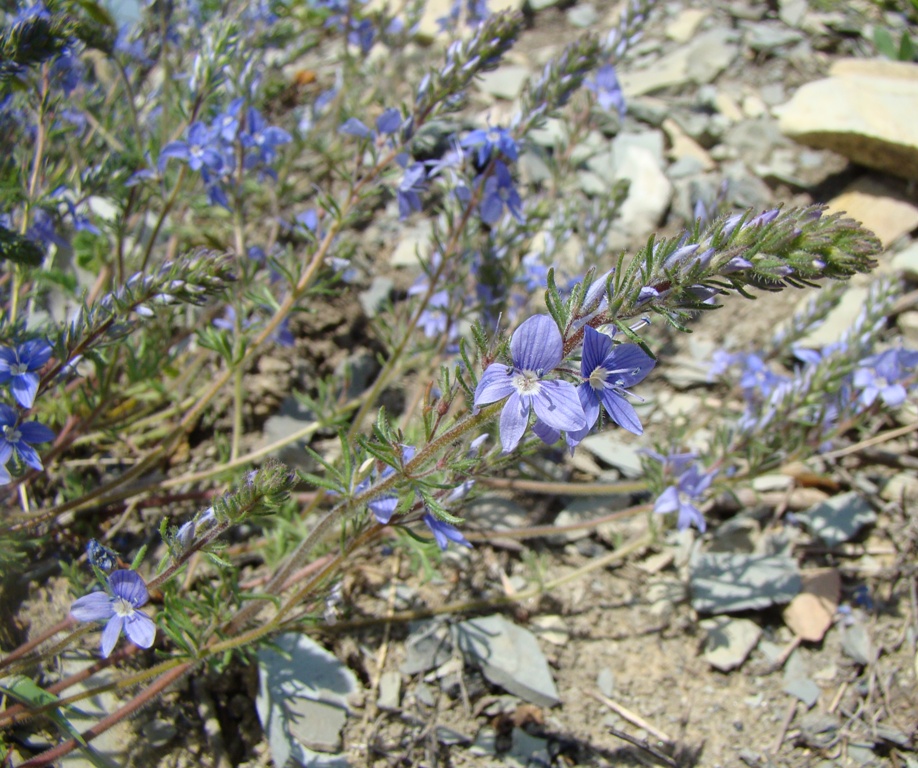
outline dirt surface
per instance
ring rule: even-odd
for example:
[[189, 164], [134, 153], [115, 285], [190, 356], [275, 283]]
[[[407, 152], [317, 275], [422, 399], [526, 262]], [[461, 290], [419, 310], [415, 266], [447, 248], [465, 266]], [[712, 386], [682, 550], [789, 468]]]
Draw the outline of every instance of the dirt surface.
[[[915, 473], [916, 445], [913, 433], [885, 446], [891, 456], [884, 464], [856, 456], [821, 463], [809, 469], [838, 490], [873, 488], [877, 520], [856, 539], [830, 551], [797, 532], [792, 550], [805, 571], [827, 567], [841, 574], [841, 606], [823, 641], [797, 643], [778, 607], [739, 614], [762, 629], [762, 638], [740, 667], [722, 673], [702, 658], [707, 634], [690, 602], [686, 563], [693, 536], [672, 533], [538, 596], [507, 605], [505, 598], [594, 564], [651, 532], [647, 513], [594, 526], [584, 519], [581, 538], [563, 543], [540, 536], [522, 540], [494, 535], [485, 521], [469, 513], [467, 530], [480, 534], [471, 552], [450, 550], [431, 576], [403, 549], [370, 552], [346, 577], [335, 624], [318, 627], [315, 636], [355, 673], [365, 692], [344, 728], [342, 754], [354, 766], [648, 766], [917, 766], [918, 691], [915, 648], [918, 637], [918, 522], [913, 499], [883, 500], [876, 493], [896, 473]], [[131, 765], [268, 766], [274, 764], [255, 710], [257, 666], [234, 660], [222, 674], [202, 672], [131, 722]], [[498, 612], [535, 633], [557, 686], [560, 704], [548, 708], [512, 698], [454, 652], [451, 666], [401, 677], [400, 704], [392, 711], [376, 706], [381, 675], [398, 671], [405, 659], [412, 611], [417, 621], [453, 624], [471, 616]], [[293, 323], [299, 337], [295, 360], [263, 361], [250, 377], [250, 421], [259, 426], [278, 408], [289, 388], [309, 383], [312, 371], [333, 371], [352, 350], [381, 351], [356, 301], [344, 299], [317, 318]], [[794, 311], [802, 294], [792, 290], [750, 302], [739, 298], [693, 322], [691, 337], [653, 327], [647, 341], [670, 359], [699, 358], [699, 350], [754, 348]], [[786, 93], [823, 72], [832, 57], [859, 52], [858, 37], [829, 31], [832, 47], [765, 54], [744, 48], [739, 60], [713, 82], [720, 93], [755, 95], [779, 83]], [[802, 482], [747, 507], [722, 503], [709, 510], [704, 545], [730, 550], [736, 517], [747, 520], [749, 549], [790, 526], [785, 513], [805, 509], [789, 498], [795, 488], [805, 501], [828, 497], [821, 488]], [[701, 404], [729, 406], [729, 394], [714, 386], [675, 387], [667, 376], [679, 364], [663, 362], [647, 383], [647, 432], [641, 440], [622, 437], [623, 443], [648, 447], [667, 433], [669, 416], [660, 409], [669, 397], [687, 393]], [[560, 7], [537, 12], [514, 55], [534, 66], [576, 34]], [[757, 182], [758, 207], [822, 201], [855, 173], [828, 152], [825, 164], [846, 169], [836, 180], [830, 173], [809, 191], [778, 182]], [[511, 500], [527, 526], [551, 525], [568, 499], [492, 488], [486, 499]], [[707, 24], [735, 28], [776, 19], [768, 3], [711, 3]], [[690, 4], [675, 2], [657, 10], [632, 61], [642, 65], [669, 46], [663, 29]], [[29, 598], [32, 631], [60, 618], [64, 580]], [[556, 472], [565, 478], [614, 480], [615, 471], [594, 457], [578, 456]], [[855, 619], [868, 632], [874, 657], [861, 664], [842, 648], [847, 623]], [[812, 707], [786, 691], [789, 661], [819, 688]], [[668, 109], [697, 110], [697, 87], [653, 94]], [[674, 204], [660, 231], [673, 234], [686, 220]], [[443, 606], [477, 600], [472, 610], [430, 617]], [[149, 736], [151, 722], [174, 725], [159, 742]], [[721, 164], [706, 176], [715, 190], [724, 176]], [[625, 129], [646, 132], [651, 127], [629, 116]], [[601, 3], [595, 6], [600, 19], [609, 19], [615, 7]], [[391, 277], [402, 288], [411, 282], [395, 269]], [[756, 178], [753, 161], [746, 162], [749, 179]], [[540, 740], [526, 746], [524, 735]]]

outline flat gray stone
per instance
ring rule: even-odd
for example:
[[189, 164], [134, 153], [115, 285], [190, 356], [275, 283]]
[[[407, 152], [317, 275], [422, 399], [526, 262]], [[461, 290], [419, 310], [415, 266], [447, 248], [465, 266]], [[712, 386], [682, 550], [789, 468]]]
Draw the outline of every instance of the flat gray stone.
[[401, 673], [407, 675], [413, 675], [426, 672], [442, 665], [452, 657], [452, 643], [448, 627], [445, 623], [436, 621], [423, 621], [411, 624], [411, 631], [405, 643], [406, 657], [400, 668]]
[[800, 514], [799, 518], [809, 531], [830, 548], [851, 540], [866, 526], [875, 522], [877, 518], [876, 513], [865, 499], [856, 492], [849, 492], [844, 494], [836, 495]]
[[468, 660], [477, 663], [485, 676], [490, 682], [523, 699], [539, 706], [550, 707], [559, 703], [560, 699], [547, 662], [534, 635], [527, 630], [516, 625], [499, 614], [467, 620], [455, 626], [457, 645]]
[[789, 679], [784, 680], [782, 689], [787, 693], [799, 699], [808, 709], [813, 707], [818, 700], [821, 693], [821, 690], [815, 682], [809, 678], [803, 677], [794, 677]]
[[528, 68], [517, 65], [504, 65], [493, 71], [483, 73], [477, 80], [478, 87], [484, 93], [498, 99], [513, 100], [519, 96], [525, 83], [532, 74]]
[[256, 709], [266, 735], [275, 765], [286, 765], [291, 759], [305, 766], [347, 766], [347, 761], [340, 755], [319, 753], [337, 752], [341, 746], [341, 731], [346, 721], [351, 702], [360, 692], [360, 686], [354, 674], [333, 655], [307, 636], [299, 633], [284, 633], [273, 640], [274, 647], [265, 647], [258, 651], [259, 690], [256, 700]]
[[693, 607], [699, 612], [717, 614], [760, 609], [789, 602], [801, 590], [801, 581], [796, 560], [789, 557], [720, 553], [707, 553], [697, 556], [692, 563], [690, 580]]
[[[554, 524], [559, 527], [587, 522], [630, 506], [630, 497], [623, 494], [585, 497], [576, 497], [570, 500], [556, 517]], [[556, 544], [570, 543], [588, 537], [593, 533], [588, 527], [573, 531], [559, 532], [548, 537], [549, 541]]]
[[611, 429], [600, 433], [587, 436], [579, 445], [605, 463], [617, 469], [627, 478], [636, 478], [641, 477], [643, 472], [639, 447], [621, 441]]
[[724, 28], [716, 28], [699, 33], [692, 41], [659, 59], [643, 70], [625, 72], [619, 76], [623, 91], [627, 97], [649, 94], [668, 88], [694, 84], [698, 85], [711, 82], [735, 60], [740, 51], [735, 31]]
[[752, 50], [759, 52], [772, 52], [780, 48], [792, 45], [803, 39], [803, 35], [796, 30], [789, 28], [782, 23], [771, 23], [764, 21], [751, 25], [747, 28], [746, 41]]
[[757, 645], [762, 634], [761, 628], [753, 621], [746, 619], [731, 619], [724, 616], [701, 621], [700, 625], [707, 633], [703, 658], [712, 666], [724, 673], [740, 666]]
[[861, 621], [842, 628], [842, 651], [857, 663], [866, 666], [876, 661], [876, 651], [867, 628]]
[[595, 7], [589, 3], [574, 6], [566, 11], [566, 16], [569, 24], [579, 29], [586, 29], [598, 23], [600, 19], [599, 15]]
[[380, 677], [378, 691], [377, 705], [380, 710], [387, 711], [396, 711], [399, 709], [401, 697], [401, 674], [397, 671], [391, 670], [383, 673]]
[[615, 680], [614, 673], [608, 667], [604, 667], [597, 675], [596, 683], [597, 687], [602, 694], [608, 697], [612, 697], [615, 690]]
[[891, 263], [891, 268], [896, 271], [902, 273], [909, 279], [913, 281], [918, 281], [918, 242], [915, 242], [893, 256]]

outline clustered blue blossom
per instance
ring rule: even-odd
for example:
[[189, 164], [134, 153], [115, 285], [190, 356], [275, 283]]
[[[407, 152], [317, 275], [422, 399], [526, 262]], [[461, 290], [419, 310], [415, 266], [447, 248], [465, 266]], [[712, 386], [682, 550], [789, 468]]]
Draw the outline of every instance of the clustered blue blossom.
[[690, 452], [669, 454], [665, 456], [650, 450], [645, 450], [646, 455], [663, 465], [664, 475], [676, 478], [676, 483], [667, 487], [654, 503], [654, 512], [658, 514], [677, 513], [677, 528], [681, 531], [693, 525], [701, 532], [706, 531], [706, 523], [703, 515], [697, 505], [703, 501], [718, 471], [714, 470], [706, 472], [699, 465], [696, 454]]
[[507, 454], [517, 446], [530, 422], [531, 413], [535, 414], [534, 433], [549, 445], [555, 443], [564, 431], [568, 446], [573, 449], [598, 422], [602, 406], [613, 422], [636, 434], [641, 434], [643, 430], [634, 408], [627, 400], [628, 388], [643, 380], [654, 366], [654, 360], [635, 344], [616, 344], [612, 337], [587, 326], [584, 333], [579, 386], [552, 375], [561, 364], [564, 356], [564, 342], [555, 322], [549, 315], [534, 315], [523, 322], [511, 336], [510, 348], [512, 365], [493, 363], [484, 371], [475, 390], [474, 403], [477, 407], [507, 399], [500, 416], [500, 437], [503, 450]]
[[278, 148], [292, 141], [291, 135], [285, 129], [268, 124], [261, 113], [252, 106], [247, 106], [243, 97], [232, 99], [225, 111], [215, 116], [209, 125], [201, 121], [194, 122], [187, 129], [186, 138], [170, 142], [161, 148], [158, 165], [159, 173], [163, 172], [169, 159], [175, 159], [187, 164], [191, 170], [200, 173], [212, 203], [230, 208], [225, 189], [237, 168], [237, 158], [240, 148], [243, 168], [276, 178], [273, 165], [278, 156]]
[[51, 358], [52, 348], [45, 340], [35, 339], [7, 347], [0, 346], [0, 385], [7, 385], [19, 409], [5, 403], [0, 403], [0, 485], [8, 484], [12, 478], [6, 466], [13, 456], [18, 463], [39, 471], [43, 471], [43, 464], [33, 445], [52, 441], [56, 435], [52, 430], [39, 422], [22, 420], [24, 413], [33, 407], [40, 384], [40, 371]]
[[77, 599], [71, 606], [71, 615], [79, 621], [86, 622], [105, 621], [101, 642], [101, 652], [104, 659], [110, 655], [123, 631], [131, 642], [142, 648], [151, 648], [155, 639], [156, 625], [148, 615], [139, 609], [149, 601], [149, 594], [144, 580], [135, 571], [122, 569], [112, 572], [108, 578], [107, 591], [98, 591]]

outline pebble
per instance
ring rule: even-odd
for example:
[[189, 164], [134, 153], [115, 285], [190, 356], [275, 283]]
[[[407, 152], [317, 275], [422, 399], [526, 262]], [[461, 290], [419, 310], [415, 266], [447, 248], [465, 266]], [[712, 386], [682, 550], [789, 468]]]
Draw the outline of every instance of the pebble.
[[531, 703], [541, 706], [550, 707], [559, 703], [560, 699], [547, 662], [534, 635], [527, 630], [514, 624], [501, 615], [492, 615], [468, 620], [455, 625], [456, 642], [466, 659], [480, 666], [485, 677], [493, 684]]
[[596, 9], [591, 3], [585, 3], [576, 5], [566, 11], [567, 22], [579, 29], [586, 29], [597, 24], [600, 18]]
[[707, 633], [703, 658], [713, 667], [723, 672], [729, 671], [742, 665], [759, 642], [763, 630], [753, 621], [746, 619], [731, 619], [723, 616], [701, 621], [700, 625]]
[[386, 671], [380, 677], [378, 691], [377, 705], [380, 710], [387, 711], [398, 711], [401, 699], [401, 674], [397, 671]]
[[698, 612], [718, 614], [761, 609], [774, 604], [788, 603], [800, 591], [801, 582], [796, 559], [792, 557], [721, 553], [707, 553], [698, 556], [692, 561], [690, 581], [692, 593], [692, 605]]
[[519, 96], [524, 85], [532, 74], [527, 67], [512, 64], [502, 66], [493, 71], [482, 73], [477, 80], [477, 84], [480, 91], [492, 97], [511, 101]]
[[665, 30], [666, 37], [678, 43], [687, 43], [694, 37], [701, 24], [708, 17], [709, 12], [701, 9], [691, 8], [687, 8], [680, 11], [678, 15], [666, 25]]

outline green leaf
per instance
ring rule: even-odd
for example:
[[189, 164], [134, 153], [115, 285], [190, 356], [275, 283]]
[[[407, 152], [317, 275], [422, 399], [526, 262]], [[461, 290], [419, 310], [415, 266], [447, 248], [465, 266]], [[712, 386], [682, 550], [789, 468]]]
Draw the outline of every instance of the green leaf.
[[[15, 676], [8, 686], [0, 686], [0, 692], [28, 706], [35, 707], [42, 707], [60, 701], [57, 696], [43, 689], [26, 676]], [[87, 745], [80, 733], [64, 716], [59, 708], [55, 708], [45, 713], [66, 736], [76, 739], [83, 746]]]
[[900, 61], [909, 62], [915, 60], [915, 48], [910, 37], [907, 32], [903, 32], [900, 44], [898, 56]]
[[896, 60], [898, 56], [897, 48], [893, 39], [888, 30], [878, 26], [874, 31], [874, 44], [878, 52], [890, 59]]
[[45, 254], [39, 245], [5, 227], [0, 226], [0, 260], [7, 260], [26, 266], [36, 267], [41, 265]]

